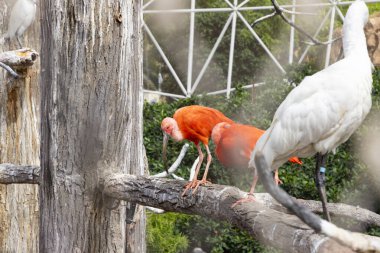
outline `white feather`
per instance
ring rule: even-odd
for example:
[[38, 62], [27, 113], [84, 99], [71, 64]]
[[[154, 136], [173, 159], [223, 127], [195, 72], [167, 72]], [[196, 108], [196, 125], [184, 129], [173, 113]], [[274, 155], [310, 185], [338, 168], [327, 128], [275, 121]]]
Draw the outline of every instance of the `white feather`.
[[11, 11], [8, 25], [8, 29], [6, 33], [3, 37], [3, 39], [16, 37], [21, 36], [34, 20], [36, 12], [36, 0], [17, 0], [13, 7]]
[[368, 19], [368, 10], [363, 1], [355, 1], [347, 13], [344, 23], [343, 41], [345, 57], [344, 59], [313, 75], [305, 78], [298, 87], [294, 88], [282, 103], [276, 112], [271, 126], [259, 140], [251, 157], [251, 165], [254, 165], [253, 159], [257, 150], [261, 150], [265, 156], [272, 169], [275, 169], [293, 156], [306, 157], [311, 156], [318, 152], [324, 154], [330, 151], [334, 151], [336, 147], [347, 140], [360, 125], [370, 110], [371, 104], [371, 91], [372, 85], [371, 62], [368, 56], [365, 37], [363, 29]]

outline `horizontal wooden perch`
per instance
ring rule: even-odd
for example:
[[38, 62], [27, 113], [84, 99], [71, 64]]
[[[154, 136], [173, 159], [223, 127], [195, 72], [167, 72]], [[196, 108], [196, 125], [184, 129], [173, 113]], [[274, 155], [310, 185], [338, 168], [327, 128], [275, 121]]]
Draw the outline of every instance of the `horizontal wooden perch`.
[[16, 183], [35, 184], [39, 184], [39, 180], [40, 170], [39, 166], [33, 166], [27, 165], [27, 166], [8, 164], [0, 164], [0, 184], [12, 184]]
[[[193, 195], [188, 194], [184, 197], [180, 197], [186, 182], [182, 181], [156, 178], [150, 178], [138, 176], [120, 174], [111, 176], [105, 179], [104, 191], [107, 195], [120, 200], [126, 200], [149, 206], [160, 208], [169, 211], [201, 215], [214, 219], [227, 221], [236, 226], [247, 231], [254, 237], [266, 245], [272, 246], [286, 252], [354, 252], [329, 238], [314, 232], [295, 216], [287, 213], [280, 212], [271, 208], [274, 204], [269, 199], [267, 195], [261, 195], [266, 199], [264, 202], [244, 203], [231, 208], [231, 205], [237, 200], [244, 197], [245, 193], [234, 187], [217, 185], [212, 185], [205, 187], [200, 187], [197, 193]], [[369, 238], [370, 236], [362, 235]]]
[[28, 48], [23, 48], [17, 50], [2, 52], [0, 54], [0, 62], [1, 62], [11, 67], [24, 68], [31, 66], [32, 66], [37, 59], [39, 55], [35, 50]]

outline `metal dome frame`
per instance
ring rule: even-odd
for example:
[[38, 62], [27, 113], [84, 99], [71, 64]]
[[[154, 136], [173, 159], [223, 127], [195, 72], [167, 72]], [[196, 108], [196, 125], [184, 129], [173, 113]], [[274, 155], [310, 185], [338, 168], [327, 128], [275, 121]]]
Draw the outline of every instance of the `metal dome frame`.
[[[247, 11], [273, 10], [275, 8], [271, 5], [250, 7], [245, 5], [251, 0], [245, 0], [240, 2], [237, 0], [224, 0], [228, 7], [220, 8], [196, 8], [196, 0], [190, 0], [190, 9], [171, 9], [161, 10], [149, 9], [150, 5], [158, 0], [150, 0], [143, 4], [143, 17], [150, 15], [168, 13], [190, 13], [190, 24], [188, 50], [188, 57], [187, 61], [188, 65], [187, 71], [186, 86], [180, 79], [165, 53], [147, 24], [143, 21], [143, 27], [145, 31], [167, 66], [182, 92], [182, 94], [176, 94], [144, 89], [144, 93], [153, 94], [175, 98], [184, 98], [192, 96], [196, 90], [219, 45], [227, 30], [231, 25], [231, 35], [226, 89], [214, 91], [206, 94], [210, 95], [221, 94], [225, 93], [228, 98], [234, 89], [232, 86], [232, 77], [234, 50], [236, 34], [236, 25], [237, 19], [240, 19], [248, 29], [254, 38], [264, 50], [268, 56], [282, 73], [286, 73], [283, 66], [279, 62], [271, 51], [265, 44], [249, 23], [241, 13]], [[198, 13], [206, 13], [204, 12], [229, 13], [229, 16], [200, 71], [197, 76], [193, 76], [193, 52], [195, 24], [195, 15]], [[328, 41], [332, 41], [334, 26], [337, 16], [344, 21], [344, 16], [339, 7], [348, 5], [355, 1], [335, 0], [325, 0], [321, 3], [315, 3], [297, 4], [297, 0], [289, 0], [293, 4], [281, 5], [281, 7], [294, 12], [297, 7], [324, 7], [329, 8], [326, 13], [316, 31], [312, 36], [316, 38], [329, 19], [329, 24]], [[288, 62], [290, 64], [294, 62], [294, 53], [295, 37], [296, 31], [294, 27], [290, 27]], [[325, 62], [325, 67], [329, 66], [330, 62], [331, 50], [332, 46], [330, 42], [326, 47]], [[309, 50], [312, 45], [307, 45], [297, 63], [302, 63]], [[262, 85], [265, 83], [256, 83], [243, 86], [243, 88], [250, 88]], [[365, 0], [366, 3], [380, 3], [380, 0]], [[293, 23], [296, 18], [296, 14], [293, 13], [289, 15]]]

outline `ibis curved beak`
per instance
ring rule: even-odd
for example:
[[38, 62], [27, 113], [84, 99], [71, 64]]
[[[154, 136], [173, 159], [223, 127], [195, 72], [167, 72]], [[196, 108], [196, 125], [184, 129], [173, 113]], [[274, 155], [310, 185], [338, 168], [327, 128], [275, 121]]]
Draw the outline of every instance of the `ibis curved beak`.
[[165, 132], [163, 130], [163, 144], [162, 157], [164, 168], [167, 174], [168, 176], [169, 174], [167, 163], [167, 145], [169, 137], [169, 135]]

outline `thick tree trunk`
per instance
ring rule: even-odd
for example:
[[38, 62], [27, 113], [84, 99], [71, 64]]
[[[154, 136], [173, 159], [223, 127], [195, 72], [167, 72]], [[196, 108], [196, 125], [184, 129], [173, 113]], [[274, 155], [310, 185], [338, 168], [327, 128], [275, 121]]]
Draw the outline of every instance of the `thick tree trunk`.
[[[38, 82], [39, 69], [39, 59], [34, 65], [25, 69], [19, 69], [18, 73], [22, 75], [22, 78], [12, 82], [12, 79], [4, 69], [0, 68], [0, 163], [9, 163], [20, 164], [39, 165], [39, 140], [40, 94]], [[38, 185], [0, 185], [0, 252], [38, 252], [38, 220], [39, 216], [38, 207]], [[22, 39], [23, 45], [34, 49], [38, 51], [40, 47], [39, 40], [39, 15], [38, 12], [36, 20], [32, 25], [25, 33]], [[8, 26], [8, 19], [12, 6], [15, 1], [9, 0], [0, 0], [0, 36], [5, 33]], [[0, 46], [0, 52], [18, 49], [18, 45], [16, 40], [12, 40]]]
[[[142, 138], [142, 93], [141, 0], [78, 1], [70, 0], [66, 1], [46, 0], [40, 2], [40, 10], [43, 18], [41, 62], [43, 70], [41, 77], [41, 122], [41, 169], [40, 202], [41, 217], [40, 222], [40, 252], [145, 252], [144, 210], [139, 209], [135, 217], [127, 216], [127, 202], [115, 203], [100, 192], [99, 182], [105, 175], [116, 172], [123, 173], [144, 174]], [[129, 226], [126, 220], [134, 220]]]

